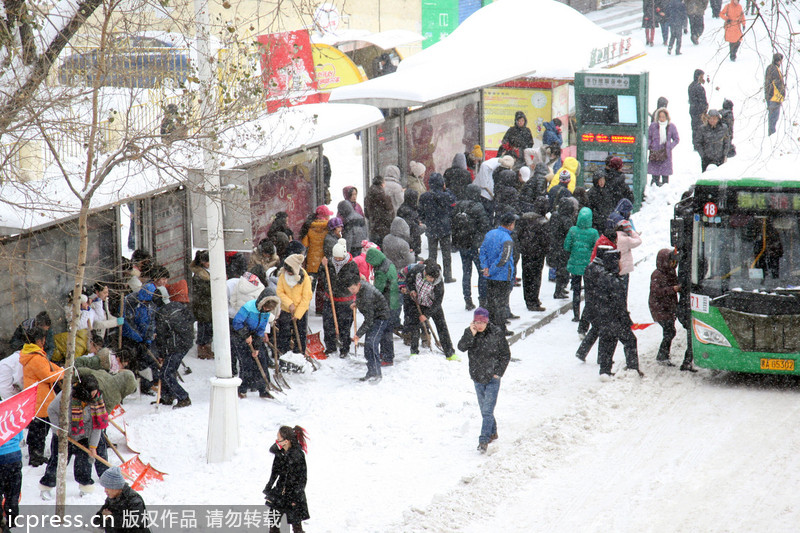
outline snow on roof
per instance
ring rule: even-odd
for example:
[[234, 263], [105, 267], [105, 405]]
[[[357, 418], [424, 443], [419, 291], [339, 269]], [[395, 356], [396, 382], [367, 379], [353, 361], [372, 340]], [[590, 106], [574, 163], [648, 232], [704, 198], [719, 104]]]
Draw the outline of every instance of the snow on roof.
[[700, 175], [697, 180], [698, 182], [711, 181], [727, 181], [745, 179], [756, 179], [773, 182], [800, 181], [800, 154], [788, 152], [781, 153], [777, 152], [772, 152], [769, 158], [765, 158], [760, 152], [756, 158], [738, 157], [729, 158], [721, 167], [709, 166], [706, 172]]
[[[377, 108], [356, 104], [309, 104], [279, 110], [258, 120], [247, 122], [221, 134], [225, 155], [219, 159], [221, 168], [248, 168], [265, 161], [282, 157], [364, 129], [384, 121], [383, 115]], [[24, 183], [5, 181], [0, 189], [0, 228], [16, 228], [21, 231], [38, 229], [78, 215], [80, 206], [78, 198], [70, 189], [64, 177], [53, 172], [46, 172], [46, 176], [41, 180]], [[92, 210], [101, 210], [138, 197], [149, 196], [180, 186], [185, 177], [181, 171], [158, 167], [139, 160], [118, 166], [108, 175], [92, 199]], [[170, 145], [171, 153], [163, 155], [170, 160], [170, 168], [203, 168], [203, 154], [195, 145], [179, 141]], [[75, 162], [73, 185], [79, 190], [82, 186], [79, 177], [82, 167]]]
[[[401, 62], [397, 72], [357, 84], [333, 89], [330, 101], [366, 103], [385, 108], [423, 105], [481, 88], [533, 74], [541, 78], [573, 78], [575, 72], [590, 67], [593, 49], [620, 42], [623, 38], [600, 27], [572, 8], [554, 0], [498, 0], [477, 11], [458, 26], [454, 32], [441, 41]], [[631, 39], [631, 51], [625, 58], [632, 58], [645, 53], [645, 45], [637, 39]]]

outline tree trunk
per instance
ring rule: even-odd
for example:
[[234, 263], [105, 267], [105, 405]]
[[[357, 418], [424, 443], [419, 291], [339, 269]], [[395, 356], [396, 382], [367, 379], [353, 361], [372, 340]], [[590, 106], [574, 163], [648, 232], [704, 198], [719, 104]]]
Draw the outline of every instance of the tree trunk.
[[[78, 221], [79, 249], [76, 268], [72, 302], [72, 319], [69, 325], [69, 333], [64, 368], [69, 369], [74, 364], [75, 352], [75, 341], [80, 318], [80, 295], [84, 281], [88, 244], [88, 219], [91, 195], [82, 200]], [[66, 478], [68, 462], [68, 439], [71, 416], [72, 370], [67, 370], [64, 374], [62, 385], [61, 401], [59, 417], [59, 427], [66, 431], [59, 432], [56, 495], [56, 514], [63, 518], [66, 510]]]

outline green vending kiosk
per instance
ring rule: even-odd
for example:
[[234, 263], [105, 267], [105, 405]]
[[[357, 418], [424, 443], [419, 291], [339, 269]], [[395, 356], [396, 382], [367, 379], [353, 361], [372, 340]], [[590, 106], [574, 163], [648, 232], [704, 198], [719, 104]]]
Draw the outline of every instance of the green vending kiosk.
[[623, 173], [634, 194], [634, 210], [640, 209], [644, 188], [647, 182], [647, 135], [649, 123], [648, 106], [649, 76], [647, 72], [635, 74], [620, 74], [584, 71], [576, 73], [574, 84], [577, 128], [577, 158], [581, 165], [581, 176], [578, 183], [588, 188], [592, 183], [593, 172], [604, 168], [607, 156], [619, 156], [623, 162]]

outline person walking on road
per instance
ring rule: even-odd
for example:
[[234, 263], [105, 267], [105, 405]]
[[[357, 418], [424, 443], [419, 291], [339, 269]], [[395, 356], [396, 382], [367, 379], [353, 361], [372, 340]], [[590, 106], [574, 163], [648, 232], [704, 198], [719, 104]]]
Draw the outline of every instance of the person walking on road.
[[515, 279], [514, 252], [514, 243], [512, 235], [518, 217], [512, 213], [505, 213], [500, 221], [500, 226], [488, 232], [480, 248], [480, 260], [483, 276], [487, 278], [487, 308], [489, 312], [490, 320], [501, 328], [507, 337], [512, 334], [506, 327], [507, 312], [511, 288]]
[[271, 508], [269, 524], [269, 533], [281, 533], [280, 521], [284, 514], [294, 533], [303, 533], [302, 522], [310, 518], [305, 490], [307, 479], [307, 468], [305, 456], [307, 452], [307, 433], [302, 427], [298, 426], [293, 427], [281, 426], [278, 432], [276, 440], [269, 450], [274, 456], [272, 468], [270, 477], [263, 491], [266, 505]]
[[501, 381], [510, 360], [510, 349], [502, 328], [490, 321], [489, 312], [485, 308], [479, 307], [474, 311], [473, 320], [465, 330], [458, 344], [458, 349], [468, 354], [470, 376], [474, 383], [482, 418], [481, 432], [477, 449], [481, 453], [486, 453], [488, 449], [488, 444], [498, 438], [497, 424], [494, 415], [494, 410], [497, 400]]
[[700, 69], [695, 69], [693, 81], [688, 87], [689, 107], [689, 112], [691, 120], [692, 138], [692, 143], [695, 151], [698, 151], [698, 134], [700, 129], [703, 125], [702, 117], [708, 109], [708, 103], [705, 90], [702, 85], [705, 81], [705, 75], [704, 71]]
[[780, 68], [784, 56], [780, 53], [774, 53], [772, 62], [767, 68], [765, 74], [764, 88], [768, 109], [768, 135], [773, 135], [776, 131], [776, 127], [780, 114], [781, 107], [785, 97], [785, 86], [782, 72]]
[[656, 112], [657, 119], [650, 126], [648, 132], [648, 147], [650, 152], [648, 164], [648, 173], [652, 175], [651, 184], [659, 186], [669, 183], [669, 176], [673, 173], [672, 156], [673, 150], [680, 141], [678, 134], [677, 127], [671, 123], [668, 111], [664, 108], [660, 108]]
[[711, 163], [718, 166], [726, 162], [728, 153], [730, 148], [730, 136], [727, 126], [721, 122], [721, 114], [715, 109], [708, 111], [708, 123], [700, 129], [698, 141], [698, 151], [701, 157], [701, 165], [703, 173]]
[[725, 39], [729, 44], [729, 57], [732, 62], [736, 62], [737, 53], [742, 39], [746, 21], [743, 10], [738, 0], [732, 0], [725, 6], [720, 13], [720, 18], [724, 19]]

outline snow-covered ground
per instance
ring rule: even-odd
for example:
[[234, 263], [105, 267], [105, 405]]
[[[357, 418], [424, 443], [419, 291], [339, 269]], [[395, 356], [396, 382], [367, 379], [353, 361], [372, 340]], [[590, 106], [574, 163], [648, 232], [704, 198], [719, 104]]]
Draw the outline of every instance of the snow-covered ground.
[[[184, 378], [194, 405], [181, 411], [151, 406], [149, 396], [124, 401], [132, 437], [144, 460], [169, 474], [164, 482], [151, 484], [142, 493], [147, 504], [260, 504], [272, 459], [267, 450], [281, 424], [305, 426], [310, 435], [307, 490], [311, 519], [304, 524], [307, 531], [320, 532], [647, 531], [797, 531], [800, 515], [796, 503], [800, 485], [800, 430], [796, 379], [705, 372], [693, 374], [655, 365], [654, 356], [662, 333], [657, 325], [637, 332], [643, 378], [622, 371], [622, 349], [617, 349], [617, 377], [609, 383], [599, 382], [594, 349], [585, 364], [573, 357], [580, 339], [568, 313], [511, 346], [513, 360], [503, 379], [496, 412], [500, 437], [483, 457], [475, 451], [481, 420], [466, 360], [451, 362], [427, 350], [412, 359], [400, 341], [395, 342], [396, 363], [377, 386], [355, 381], [366, 372], [363, 358], [327, 359], [316, 373], [286, 376], [293, 388], [273, 401], [260, 400], [254, 393], [239, 402], [241, 446], [232, 461], [222, 464], [205, 464], [209, 385], [214, 363], [186, 357], [193, 372]], [[681, 57], [670, 55], [659, 44], [630, 68], [650, 71], [650, 101], [665, 95], [682, 140], [675, 153], [675, 174], [667, 187], [646, 189], [647, 201], [633, 219], [645, 242], [633, 254], [640, 262], [631, 277], [629, 305], [634, 322], [651, 322], [647, 304], [649, 281], [658, 249], [669, 246], [668, 229], [674, 203], [699, 174], [700, 158], [692, 151], [686, 90], [695, 68], [704, 68], [713, 80], [707, 88], [712, 108], [721, 106], [723, 96], [735, 101], [737, 168], [759, 167], [766, 154], [797, 153], [796, 134], [787, 131], [791, 121], [782, 120], [777, 137], [767, 138], [761, 83], [771, 52], [761, 30], [746, 37], [736, 63], [729, 62], [719, 20], [706, 15], [706, 32], [698, 47], [685, 38]], [[358, 142], [351, 136], [326, 146], [334, 171], [331, 193], [336, 204], [342, 185], [362, 182]], [[454, 343], [470, 320], [458, 283], [446, 286], [446, 313]], [[541, 292], [547, 313], [526, 313], [520, 288], [511, 293], [512, 310], [523, 317], [511, 326], [518, 331], [556, 310], [552, 284], [545, 281]], [[24, 467], [23, 504], [41, 503], [36, 485], [45, 468]], [[68, 504], [101, 505], [103, 492], [80, 498], [70, 473]], [[680, 328], [671, 354], [679, 362], [685, 347], [685, 332]], [[783, 116], [793, 115], [797, 92], [791, 88]], [[458, 254], [453, 256], [453, 275], [461, 280]], [[319, 317], [312, 317], [311, 330], [321, 330]], [[108, 434], [118, 443], [122, 438], [112, 428]]]

